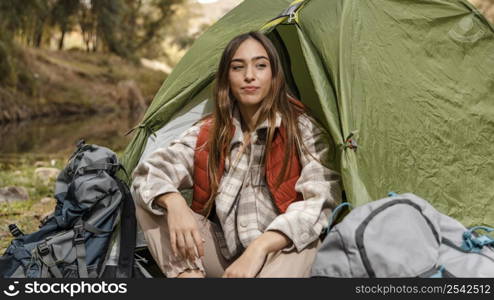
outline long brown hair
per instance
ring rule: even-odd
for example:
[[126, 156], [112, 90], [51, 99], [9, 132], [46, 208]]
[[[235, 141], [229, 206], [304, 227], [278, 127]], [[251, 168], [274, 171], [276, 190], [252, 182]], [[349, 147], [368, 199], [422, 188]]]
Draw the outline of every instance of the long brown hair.
[[236, 51], [245, 40], [250, 39], [256, 40], [265, 48], [270, 62], [272, 74], [271, 87], [268, 94], [261, 104], [258, 118], [254, 128], [267, 119], [269, 124], [267, 134], [264, 161], [264, 165], [266, 164], [275, 133], [276, 112], [280, 113], [283, 125], [286, 130], [285, 151], [282, 170], [276, 181], [275, 187], [280, 185], [289, 169], [289, 159], [297, 149], [297, 144], [301, 144], [301, 134], [297, 122], [297, 116], [304, 111], [297, 106], [290, 103], [288, 91], [280, 58], [274, 45], [266, 36], [258, 32], [249, 32], [235, 37], [227, 45], [221, 57], [217, 73], [213, 94], [215, 105], [212, 117], [212, 129], [210, 133], [208, 145], [209, 149], [208, 166], [208, 174], [211, 186], [211, 196], [209, 203], [216, 196], [221, 178], [218, 178], [218, 170], [220, 166], [220, 162], [228, 156], [230, 142], [233, 136], [233, 122], [231, 114], [231, 107], [236, 100], [230, 90], [229, 75], [230, 63]]

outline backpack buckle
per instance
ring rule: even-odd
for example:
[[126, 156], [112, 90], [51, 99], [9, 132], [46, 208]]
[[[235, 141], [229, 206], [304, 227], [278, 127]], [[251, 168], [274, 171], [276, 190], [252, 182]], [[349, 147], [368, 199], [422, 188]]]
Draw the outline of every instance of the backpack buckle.
[[24, 235], [24, 234], [19, 228], [16, 224], [9, 224], [8, 227], [11, 234], [16, 238], [20, 236]]
[[78, 224], [74, 226], [74, 235], [73, 239], [75, 245], [84, 243], [84, 229], [82, 224]]
[[40, 220], [40, 223], [39, 228], [41, 228], [42, 227], [52, 219], [56, 217], [52, 214], [45, 216], [44, 218]]
[[41, 256], [45, 256], [49, 254], [50, 250], [46, 242], [42, 242], [37, 245], [37, 251]]

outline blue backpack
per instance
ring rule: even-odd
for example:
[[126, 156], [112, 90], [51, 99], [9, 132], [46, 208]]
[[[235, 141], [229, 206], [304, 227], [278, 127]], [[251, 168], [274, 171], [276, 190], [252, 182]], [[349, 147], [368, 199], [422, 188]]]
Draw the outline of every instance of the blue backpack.
[[[492, 228], [476, 226], [468, 229], [455, 219], [441, 213], [425, 200], [411, 193], [405, 194], [391, 194], [390, 197], [371, 202], [351, 210], [341, 222], [331, 227], [316, 256], [311, 273], [313, 277], [332, 277], [341, 278], [356, 277], [361, 278], [392, 277], [494, 277], [494, 239], [481, 233], [485, 231], [490, 232]], [[338, 214], [337, 208], [334, 214]]]
[[115, 276], [122, 278], [132, 277], [134, 266], [134, 256], [136, 233], [135, 207], [127, 185], [115, 175], [121, 167], [115, 153], [108, 148], [86, 144], [82, 140], [57, 179], [55, 189], [56, 207], [53, 214], [43, 221], [39, 231], [25, 235], [14, 223], [9, 226], [11, 233], [16, 237], [0, 259], [0, 278], [94, 278], [102, 276], [116, 227], [120, 225], [120, 251], [118, 259], [119, 263]]

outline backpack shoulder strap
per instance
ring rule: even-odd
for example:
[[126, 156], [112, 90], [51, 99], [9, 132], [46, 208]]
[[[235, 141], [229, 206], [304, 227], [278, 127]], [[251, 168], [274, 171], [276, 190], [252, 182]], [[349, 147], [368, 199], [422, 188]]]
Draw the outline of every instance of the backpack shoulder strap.
[[136, 239], [137, 223], [135, 211], [135, 205], [129, 190], [124, 182], [117, 178], [117, 182], [122, 193], [122, 198], [120, 224], [120, 250], [118, 258], [118, 266], [116, 272], [116, 278], [128, 278], [132, 277], [133, 271], [135, 247], [136, 245]]

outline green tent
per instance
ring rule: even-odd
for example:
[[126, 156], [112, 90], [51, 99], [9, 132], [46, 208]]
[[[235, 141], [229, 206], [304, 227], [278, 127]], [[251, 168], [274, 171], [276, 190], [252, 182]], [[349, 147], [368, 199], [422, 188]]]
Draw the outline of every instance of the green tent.
[[488, 205], [494, 196], [494, 149], [491, 144], [494, 140], [494, 27], [466, 0], [311, 0], [290, 2], [286, 0], [247, 0], [234, 9], [214, 25], [198, 39], [166, 80], [146, 113], [122, 159], [127, 170], [133, 170], [138, 162], [157, 147], [165, 145], [212, 108], [210, 91], [220, 55], [227, 42], [235, 35], [253, 30], [262, 30], [272, 39], [282, 55], [291, 88], [311, 110], [319, 121], [328, 129], [334, 140], [335, 166], [341, 173], [348, 201], [357, 206], [386, 196], [388, 192], [412, 192], [428, 200], [438, 209], [467, 225], [494, 224], [494, 205]]

